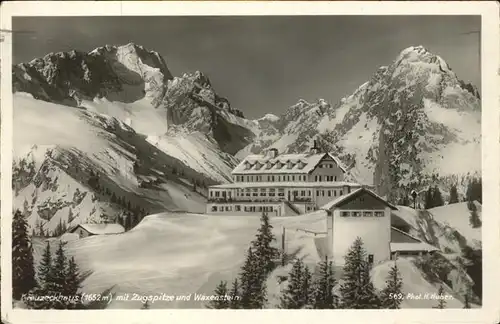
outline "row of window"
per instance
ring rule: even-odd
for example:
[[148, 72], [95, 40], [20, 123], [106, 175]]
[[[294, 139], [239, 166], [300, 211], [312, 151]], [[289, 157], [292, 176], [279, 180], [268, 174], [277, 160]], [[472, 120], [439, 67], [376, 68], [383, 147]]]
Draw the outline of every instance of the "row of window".
[[289, 160], [286, 164], [279, 162], [274, 163], [268, 162], [265, 164], [258, 162], [254, 163], [256, 164], [251, 164], [250, 162], [246, 162], [245, 165], [245, 170], [248, 170], [252, 168], [252, 166], [255, 170], [259, 170], [261, 169], [265, 166], [266, 169], [270, 169], [274, 167], [275, 165], [276, 169], [281, 169], [286, 165], [287, 170], [288, 169], [293, 169], [296, 165], [299, 169], [303, 169], [306, 165], [306, 163], [302, 161], [297, 162], [299, 163], [294, 163], [290, 161]]
[[[236, 189], [236, 196], [239, 197], [259, 197], [257, 196], [266, 197], [274, 197], [276, 196], [281, 197], [285, 197], [285, 190], [282, 188], [277, 189], [273, 188], [254, 188], [252, 189]], [[343, 190], [316, 190], [316, 196], [322, 196], [335, 197], [343, 195]], [[313, 191], [309, 190], [292, 190], [292, 197], [311, 197]], [[221, 197], [225, 198], [227, 197], [231, 197], [231, 193], [224, 191], [210, 191], [210, 197], [214, 197], [218, 198]]]
[[384, 217], [385, 214], [384, 211], [341, 211], [340, 216], [343, 217]]
[[[294, 182], [295, 181], [304, 182], [308, 181], [307, 179], [307, 175], [247, 175], [243, 176], [238, 175], [233, 179], [237, 182], [285, 182], [290, 181]], [[321, 175], [317, 175], [313, 178], [315, 182], [335, 182], [338, 180], [337, 176]]]
[[[276, 209], [272, 206], [243, 206], [243, 211], [246, 212], [272, 212], [276, 210], [278, 210], [278, 206]], [[233, 206], [225, 205], [227, 206], [212, 206], [211, 209], [212, 212], [218, 212], [216, 211], [222, 212], [226, 211], [227, 212], [233, 211]], [[234, 211], [237, 212], [241, 212], [242, 210], [242, 206], [240, 205], [235, 205], [234, 207]]]
[[297, 181], [306, 182], [307, 180], [307, 175], [254, 175], [238, 176], [239, 175], [235, 176], [235, 182], [274, 182], [293, 181]]

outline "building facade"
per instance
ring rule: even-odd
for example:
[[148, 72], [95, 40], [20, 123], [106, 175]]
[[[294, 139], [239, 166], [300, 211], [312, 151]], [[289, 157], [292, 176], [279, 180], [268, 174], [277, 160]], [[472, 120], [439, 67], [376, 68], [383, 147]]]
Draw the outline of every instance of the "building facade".
[[321, 206], [334, 199], [362, 187], [360, 184], [346, 181], [346, 171], [337, 158], [329, 153], [322, 153], [315, 143], [309, 153], [299, 154], [278, 154], [277, 149], [271, 149], [264, 154], [247, 156], [232, 172], [232, 183], [211, 186], [208, 191], [208, 200], [206, 212], [210, 214], [228, 214], [237, 215], [258, 214], [265, 212], [275, 216], [285, 216], [301, 214], [316, 210]]
[[369, 262], [376, 263], [389, 259], [391, 255], [390, 245], [391, 239], [391, 210], [398, 209], [371, 191], [364, 188], [360, 188], [334, 200], [333, 200], [321, 208], [327, 211], [327, 230], [328, 246], [331, 248], [329, 257], [334, 260], [338, 264], [344, 264], [344, 257], [355, 240], [359, 237], [363, 240], [364, 245], [369, 254], [368, 256]]
[[120, 224], [108, 223], [102, 223], [98, 224], [79, 224], [73, 228], [68, 231], [68, 233], [73, 233], [78, 234], [79, 238], [83, 238], [95, 235], [100, 235], [117, 234], [124, 233], [125, 229]]

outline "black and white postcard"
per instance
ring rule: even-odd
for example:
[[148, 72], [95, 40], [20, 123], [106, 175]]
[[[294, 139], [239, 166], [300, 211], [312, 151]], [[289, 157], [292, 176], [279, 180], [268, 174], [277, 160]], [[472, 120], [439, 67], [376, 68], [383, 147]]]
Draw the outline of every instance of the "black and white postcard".
[[[214, 321], [295, 321], [324, 320], [393, 322], [411, 318], [423, 322], [498, 322], [499, 211], [499, 20], [498, 5], [492, 2], [458, 3], [385, 3], [325, 2], [267, 3], [95, 2], [26, 2], [1, 5], [2, 107], [2, 319], [10, 323], [40, 322]], [[180, 311], [190, 309], [190, 318]]]

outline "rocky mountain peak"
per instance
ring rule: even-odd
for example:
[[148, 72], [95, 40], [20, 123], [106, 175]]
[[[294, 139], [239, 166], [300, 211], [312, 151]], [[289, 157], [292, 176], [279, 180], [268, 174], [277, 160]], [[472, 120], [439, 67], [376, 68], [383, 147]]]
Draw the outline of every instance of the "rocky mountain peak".
[[122, 46], [106, 45], [95, 49], [87, 53], [75, 50], [47, 54], [42, 58], [38, 58], [26, 63], [17, 64], [13, 68], [13, 88], [15, 92], [26, 92], [32, 94], [35, 98], [75, 106], [79, 106], [82, 100], [92, 100], [96, 97], [105, 97], [113, 101], [132, 102], [146, 96], [154, 105], [158, 105], [164, 93], [167, 82], [172, 76], [159, 52], [150, 51], [139, 45], [130, 43]]

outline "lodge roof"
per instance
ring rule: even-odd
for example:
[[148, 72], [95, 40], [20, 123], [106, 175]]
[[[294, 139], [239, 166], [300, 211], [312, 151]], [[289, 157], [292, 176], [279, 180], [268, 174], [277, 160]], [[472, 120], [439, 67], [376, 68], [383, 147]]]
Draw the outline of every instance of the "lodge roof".
[[282, 154], [275, 156], [267, 154], [249, 155], [235, 167], [231, 174], [289, 174], [298, 173], [303, 174], [311, 172], [323, 159], [328, 157], [332, 159], [339, 168], [345, 173], [347, 171], [339, 159], [330, 153], [304, 153], [302, 154]]
[[351, 199], [353, 199], [359, 195], [363, 193], [366, 193], [372, 196], [376, 199], [380, 201], [389, 207], [393, 210], [398, 210], [397, 207], [387, 201], [372, 191], [364, 187], [357, 189], [341, 196], [337, 198], [322, 206], [321, 209], [327, 210], [331, 210], [332, 208], [337, 207]]

